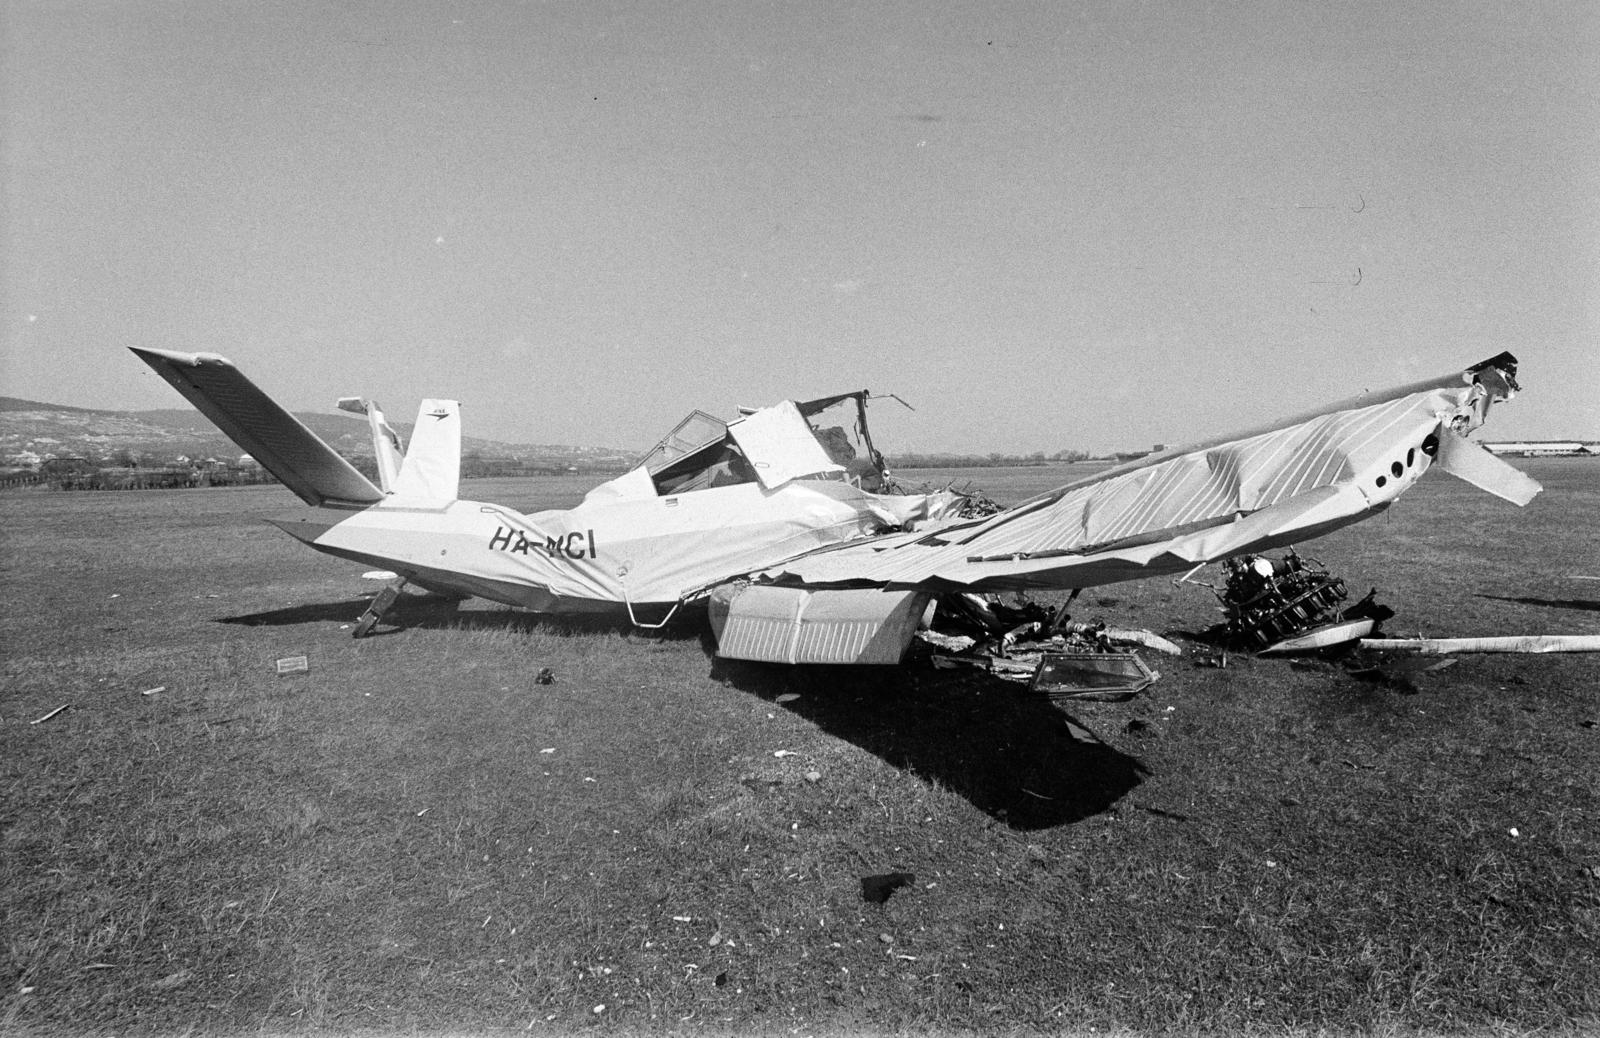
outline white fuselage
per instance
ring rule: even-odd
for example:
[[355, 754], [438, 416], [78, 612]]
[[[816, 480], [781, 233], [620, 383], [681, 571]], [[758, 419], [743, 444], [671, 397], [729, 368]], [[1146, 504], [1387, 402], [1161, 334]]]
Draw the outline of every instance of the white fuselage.
[[955, 495], [875, 495], [838, 480], [796, 480], [772, 490], [750, 483], [667, 496], [587, 501], [573, 509], [523, 513], [492, 503], [458, 500], [442, 506], [416, 505], [392, 498], [360, 510], [321, 508], [272, 521], [317, 550], [389, 569], [426, 587], [472, 595], [537, 611], [602, 610], [621, 606], [668, 605], [718, 582], [746, 574], [816, 548], [868, 538], [946, 508]]

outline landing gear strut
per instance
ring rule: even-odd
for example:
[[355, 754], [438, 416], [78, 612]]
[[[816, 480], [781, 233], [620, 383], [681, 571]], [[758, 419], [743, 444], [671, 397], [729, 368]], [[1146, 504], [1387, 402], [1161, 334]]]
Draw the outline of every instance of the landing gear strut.
[[396, 582], [383, 588], [374, 598], [359, 620], [351, 636], [358, 639], [367, 636], [389, 608], [393, 605], [400, 595], [407, 582], [404, 577]]

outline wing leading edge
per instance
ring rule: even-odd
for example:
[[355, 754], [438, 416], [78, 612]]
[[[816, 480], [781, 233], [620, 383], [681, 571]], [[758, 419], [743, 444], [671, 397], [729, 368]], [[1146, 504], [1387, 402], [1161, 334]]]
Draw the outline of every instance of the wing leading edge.
[[994, 591], [1085, 587], [1186, 571], [1196, 565], [1310, 539], [1385, 509], [1434, 463], [1521, 505], [1539, 489], [1536, 483], [1461, 437], [1482, 423], [1492, 403], [1509, 399], [1516, 391], [1514, 356], [1506, 352], [1473, 368], [1324, 408], [1245, 433], [1164, 452], [1066, 486], [986, 519], [812, 553], [763, 572], [764, 578], [801, 587], [878, 587], [897, 590]]

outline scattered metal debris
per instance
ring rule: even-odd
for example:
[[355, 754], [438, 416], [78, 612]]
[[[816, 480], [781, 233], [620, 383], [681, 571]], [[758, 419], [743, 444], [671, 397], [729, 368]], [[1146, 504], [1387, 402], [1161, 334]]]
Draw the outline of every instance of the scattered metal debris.
[[1087, 635], [1114, 645], [1139, 645], [1172, 656], [1183, 656], [1183, 649], [1171, 641], [1147, 630], [1114, 628], [1107, 627], [1103, 624], [1068, 624], [1062, 630], [1072, 633]]
[[1106, 701], [1118, 701], [1131, 698], [1159, 679], [1159, 672], [1151, 671], [1135, 653], [1044, 652], [1039, 662], [1030, 686], [1033, 690], [1045, 693], [1052, 699], [1092, 699]]
[[1072, 622], [1067, 611], [1076, 595], [1054, 610], [1018, 595], [1011, 604], [998, 597], [963, 593], [938, 596], [929, 627], [918, 632], [917, 638], [932, 648], [931, 663], [940, 669], [971, 667], [1007, 680], [1023, 683], [1054, 700], [1074, 698], [1121, 700], [1137, 694], [1161, 676], [1143, 663], [1131, 649], [1136, 645], [1171, 655], [1182, 655], [1181, 647], [1150, 631], [1112, 628], [1101, 622]]
[[1360, 640], [1360, 648], [1384, 651], [1405, 651], [1426, 654], [1475, 653], [1520, 653], [1591, 652], [1600, 651], [1600, 635], [1538, 635], [1498, 637], [1386, 639], [1364, 638]]
[[1221, 602], [1226, 620], [1217, 633], [1223, 645], [1237, 650], [1275, 654], [1312, 651], [1347, 644], [1374, 632], [1378, 625], [1393, 616], [1393, 611], [1375, 603], [1376, 588], [1351, 607], [1339, 607], [1349, 597], [1342, 579], [1332, 576], [1317, 560], [1304, 558], [1291, 548], [1280, 560], [1261, 555], [1246, 555], [1224, 560], [1225, 585], [1221, 587], [1192, 579], [1193, 570], [1180, 581], [1209, 587]]
[[140, 694], [143, 696], [149, 696], [161, 693], [166, 691], [166, 686], [159, 686], [144, 690]]
[[30, 725], [37, 725], [48, 721], [70, 708], [70, 704], [64, 704], [54, 709], [42, 716], [30, 722]]
[[283, 675], [299, 672], [307, 672], [309, 669], [308, 656], [301, 655], [276, 659], [276, 674]]
[[1322, 625], [1311, 629], [1302, 634], [1287, 638], [1260, 650], [1260, 655], [1289, 655], [1345, 645], [1371, 634], [1377, 623], [1371, 618], [1363, 618]]

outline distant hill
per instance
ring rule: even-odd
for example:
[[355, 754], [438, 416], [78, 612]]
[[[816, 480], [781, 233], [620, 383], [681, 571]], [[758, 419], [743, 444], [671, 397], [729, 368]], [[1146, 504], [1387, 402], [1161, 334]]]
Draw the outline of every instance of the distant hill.
[[68, 412], [100, 414], [110, 412], [102, 412], [91, 409], [52, 404], [26, 400], [17, 398], [0, 397], [0, 412], [11, 411], [23, 411], [48, 410]]
[[[27, 451], [42, 458], [80, 457], [92, 461], [109, 459], [126, 450], [155, 465], [175, 458], [233, 460], [241, 450], [196, 410], [180, 408], [132, 412], [97, 410], [0, 396], [0, 463]], [[495, 460], [517, 460], [535, 465], [576, 466], [581, 469], [613, 469], [631, 464], [638, 452], [610, 448], [548, 444], [516, 444], [463, 436], [463, 456]], [[341, 453], [353, 459], [373, 456], [366, 419], [342, 413], [297, 412], [294, 416]], [[403, 439], [410, 437], [410, 424], [391, 423]]]

